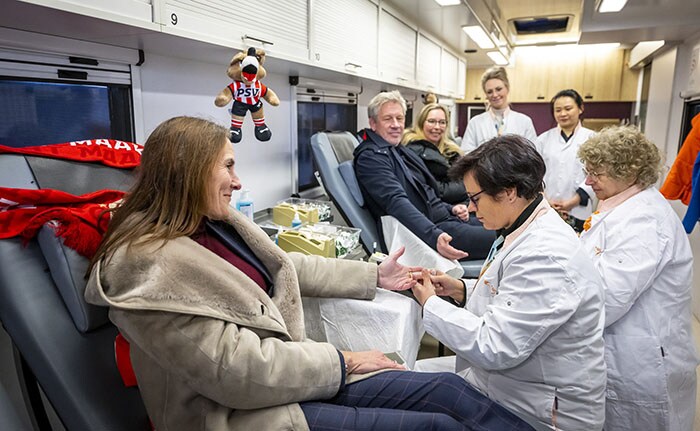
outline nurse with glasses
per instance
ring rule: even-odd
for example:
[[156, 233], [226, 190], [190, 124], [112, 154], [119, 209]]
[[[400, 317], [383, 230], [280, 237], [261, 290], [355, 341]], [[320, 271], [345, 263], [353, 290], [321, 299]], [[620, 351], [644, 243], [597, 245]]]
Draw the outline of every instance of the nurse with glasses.
[[[449, 369], [458, 373], [489, 397], [500, 402], [538, 430], [601, 430], [603, 425], [606, 376], [603, 354], [604, 294], [601, 281], [577, 236], [543, 197], [544, 161], [531, 142], [517, 135], [506, 135], [490, 140], [458, 161], [450, 173], [462, 179], [470, 199], [469, 208], [488, 230], [495, 230], [497, 236], [478, 280], [460, 280], [436, 271], [424, 271], [412, 292], [423, 307], [423, 321], [426, 331], [456, 353], [456, 357], [444, 357], [415, 365], [418, 370]], [[439, 299], [437, 295], [451, 298], [450, 302]]]

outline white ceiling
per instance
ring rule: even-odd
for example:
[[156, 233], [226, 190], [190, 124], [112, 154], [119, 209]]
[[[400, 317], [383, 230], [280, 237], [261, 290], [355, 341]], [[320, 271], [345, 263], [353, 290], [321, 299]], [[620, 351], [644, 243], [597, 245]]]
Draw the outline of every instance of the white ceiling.
[[[667, 41], [680, 42], [692, 36], [700, 34], [700, 0], [629, 0], [625, 8], [619, 13], [602, 14], [595, 12], [595, 0], [573, 0], [574, 8], [579, 10], [580, 26], [580, 44], [619, 42], [628, 48], [641, 41], [663, 39]], [[556, 14], [558, 10], [571, 10], [572, 0], [462, 0], [462, 5], [441, 7], [433, 0], [383, 0], [383, 4], [387, 4], [401, 12], [405, 17], [417, 23], [418, 27], [438, 37], [453, 50], [464, 55], [468, 62], [468, 67], [491, 66], [492, 62], [461, 30], [462, 25], [474, 25], [477, 21], [470, 9], [478, 10], [488, 8], [497, 16], [501, 17], [502, 25], [507, 18], [525, 15], [537, 16], [541, 14]], [[465, 49], [476, 48], [478, 53], [463, 54]], [[504, 24], [502, 30], [508, 31]]]

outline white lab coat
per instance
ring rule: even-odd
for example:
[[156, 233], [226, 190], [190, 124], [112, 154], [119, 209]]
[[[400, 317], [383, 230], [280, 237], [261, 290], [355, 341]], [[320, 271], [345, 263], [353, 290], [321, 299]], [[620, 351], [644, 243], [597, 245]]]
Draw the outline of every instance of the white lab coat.
[[[469, 120], [465, 134], [460, 147], [467, 153], [475, 149], [482, 144], [492, 138], [498, 136], [496, 126], [489, 110], [474, 117]], [[527, 115], [507, 109], [505, 113], [504, 118], [504, 129], [503, 134], [515, 134], [523, 136], [532, 142], [536, 141], [537, 135], [532, 120]]]
[[426, 331], [457, 353], [456, 371], [487, 396], [506, 406], [538, 429], [553, 430], [553, 417], [559, 430], [601, 430], [603, 424], [606, 369], [603, 358], [604, 344], [602, 337], [604, 321], [602, 284], [590, 260], [585, 254], [574, 232], [544, 200], [534, 212], [539, 215], [510, 243], [507, 237], [504, 246], [476, 284], [472, 293], [469, 288], [466, 308], [459, 308], [435, 296], [428, 299], [424, 306], [424, 323]]
[[608, 379], [605, 430], [688, 431], [693, 430], [696, 390], [696, 368], [698, 361], [691, 329], [691, 311], [692, 255], [689, 242], [678, 217], [664, 198], [653, 186], [633, 196], [615, 208], [592, 216], [590, 229], [583, 232], [580, 239], [602, 277], [606, 292], [606, 328], [604, 333]]
[[585, 175], [583, 171], [583, 166], [577, 156], [578, 148], [591, 136], [596, 133], [592, 130], [579, 126], [567, 143], [561, 136], [561, 129], [557, 127], [550, 129], [539, 136], [535, 143], [537, 149], [544, 159], [546, 167], [545, 182], [545, 195], [549, 202], [567, 200], [574, 196], [579, 187], [583, 188], [589, 196], [589, 200], [586, 206], [577, 206], [571, 209], [570, 214], [577, 219], [584, 220], [589, 217], [592, 212], [595, 195], [590, 187], [584, 185]]

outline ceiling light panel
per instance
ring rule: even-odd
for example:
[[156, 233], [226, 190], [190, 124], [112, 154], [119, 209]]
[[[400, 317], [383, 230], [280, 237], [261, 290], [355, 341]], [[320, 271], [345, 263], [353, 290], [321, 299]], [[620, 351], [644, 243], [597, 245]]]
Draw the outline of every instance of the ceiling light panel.
[[435, 0], [436, 3], [441, 6], [450, 6], [457, 5], [461, 4], [461, 0]]
[[481, 26], [475, 25], [473, 26], [466, 26], [462, 27], [463, 31], [482, 49], [491, 49], [495, 47], [494, 43], [491, 39], [482, 28]]
[[597, 10], [601, 13], [605, 13], [618, 12], [622, 10], [626, 4], [628, 0], [600, 0]]
[[487, 54], [496, 65], [500, 65], [504, 66], [509, 64], [508, 60], [498, 51], [490, 51], [492, 52], [487, 52]]

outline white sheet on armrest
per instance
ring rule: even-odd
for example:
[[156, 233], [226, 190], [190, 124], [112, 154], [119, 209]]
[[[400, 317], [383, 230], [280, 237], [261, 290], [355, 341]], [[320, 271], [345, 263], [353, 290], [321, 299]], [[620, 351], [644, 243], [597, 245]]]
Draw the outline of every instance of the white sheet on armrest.
[[404, 265], [411, 266], [419, 266], [436, 269], [444, 272], [458, 279], [463, 275], [464, 271], [458, 261], [445, 258], [429, 246], [404, 226], [393, 216], [381, 216], [382, 228], [385, 242], [390, 253], [396, 250], [402, 246], [406, 246], [406, 251], [398, 261]]
[[424, 330], [421, 314], [421, 308], [415, 300], [399, 293], [378, 289], [373, 301], [351, 299], [302, 297], [307, 337], [316, 341], [327, 341], [340, 350], [361, 351], [375, 349], [385, 352], [397, 352], [406, 360], [406, 366], [410, 369], [414, 367]]

